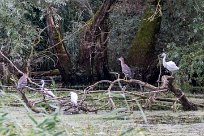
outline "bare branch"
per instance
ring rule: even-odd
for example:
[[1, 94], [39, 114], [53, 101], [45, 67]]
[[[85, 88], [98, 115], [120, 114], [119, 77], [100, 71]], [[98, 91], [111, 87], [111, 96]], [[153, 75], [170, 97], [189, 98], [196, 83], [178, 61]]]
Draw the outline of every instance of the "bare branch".
[[12, 61], [6, 56], [5, 56], [1, 50], [0, 49], [0, 54], [14, 67], [18, 72], [19, 73], [23, 75], [24, 73], [16, 67]]

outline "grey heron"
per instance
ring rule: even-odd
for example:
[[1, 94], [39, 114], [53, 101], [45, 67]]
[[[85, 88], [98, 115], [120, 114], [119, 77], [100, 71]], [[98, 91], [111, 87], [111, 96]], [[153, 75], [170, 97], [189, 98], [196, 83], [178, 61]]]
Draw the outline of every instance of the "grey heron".
[[27, 83], [28, 75], [24, 73], [20, 78], [18, 81], [17, 86], [18, 91], [19, 90], [23, 90], [24, 89], [28, 82]]
[[130, 68], [126, 63], [125, 65], [124, 59], [125, 58], [121, 57], [117, 59], [121, 62], [122, 73], [125, 75], [126, 79], [128, 76], [131, 80], [132, 76], [132, 72]]

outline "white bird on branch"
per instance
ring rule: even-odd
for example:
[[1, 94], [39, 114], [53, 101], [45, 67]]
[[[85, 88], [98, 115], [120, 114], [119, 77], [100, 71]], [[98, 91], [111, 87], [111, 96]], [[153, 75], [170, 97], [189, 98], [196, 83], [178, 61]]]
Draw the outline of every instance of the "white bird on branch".
[[78, 101], [78, 97], [77, 93], [73, 92], [70, 92], [71, 98], [71, 102], [74, 107], [77, 107], [78, 106], [78, 102], [76, 101]]
[[179, 67], [174, 63], [176, 62], [170, 61], [166, 62], [166, 56], [168, 56], [164, 53], [162, 53], [161, 57], [163, 57], [163, 66], [172, 73], [170, 74], [173, 75], [173, 72], [179, 70]]
[[48, 98], [56, 98], [56, 97], [52, 91], [47, 89], [48, 88], [44, 88], [45, 84], [45, 81], [43, 80], [41, 80], [42, 85], [41, 86], [41, 91], [45, 94], [42, 94]]

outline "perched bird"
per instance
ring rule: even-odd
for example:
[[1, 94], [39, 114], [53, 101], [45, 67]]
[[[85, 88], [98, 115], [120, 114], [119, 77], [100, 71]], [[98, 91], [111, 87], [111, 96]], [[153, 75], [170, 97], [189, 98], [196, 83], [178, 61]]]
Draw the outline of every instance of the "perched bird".
[[132, 74], [131, 70], [127, 64], [125, 64], [124, 59], [125, 58], [121, 57], [117, 59], [121, 62], [122, 73], [125, 75], [125, 78], [129, 77], [131, 79], [132, 78]]
[[176, 66], [175, 62], [171, 61], [166, 62], [166, 56], [168, 56], [164, 53], [162, 53], [161, 57], [163, 57], [163, 61], [161, 62], [163, 62], [163, 66], [172, 73], [170, 74], [173, 75], [173, 72], [179, 70], [179, 67]]
[[48, 88], [44, 88], [45, 82], [44, 80], [41, 80], [42, 85], [41, 86], [41, 91], [46, 94], [44, 95], [49, 98], [56, 98], [56, 97], [52, 91], [47, 89]]
[[23, 90], [26, 85], [27, 85], [27, 81], [28, 75], [24, 73], [20, 78], [18, 81], [17, 88], [19, 90]]
[[78, 98], [78, 97], [77, 93], [74, 92], [70, 92], [71, 98], [71, 102], [74, 107], [77, 107], [78, 103], [77, 104]]

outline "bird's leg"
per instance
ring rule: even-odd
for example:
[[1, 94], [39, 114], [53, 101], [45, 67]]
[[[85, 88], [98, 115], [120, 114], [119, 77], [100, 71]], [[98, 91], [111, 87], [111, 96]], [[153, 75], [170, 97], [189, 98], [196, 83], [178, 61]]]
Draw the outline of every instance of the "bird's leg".
[[126, 81], [128, 79], [126, 74], [124, 78]]
[[71, 107], [75, 109], [79, 106], [78, 105], [74, 103], [71, 103]]
[[43, 101], [46, 102], [45, 99], [46, 99], [44, 93], [43, 95]]
[[172, 71], [171, 74], [172, 78], [174, 75], [174, 73]]
[[123, 79], [126, 80], [126, 76], [125, 75]]
[[144, 91], [144, 87], [140, 84], [139, 83], [140, 89], [143, 93]]

